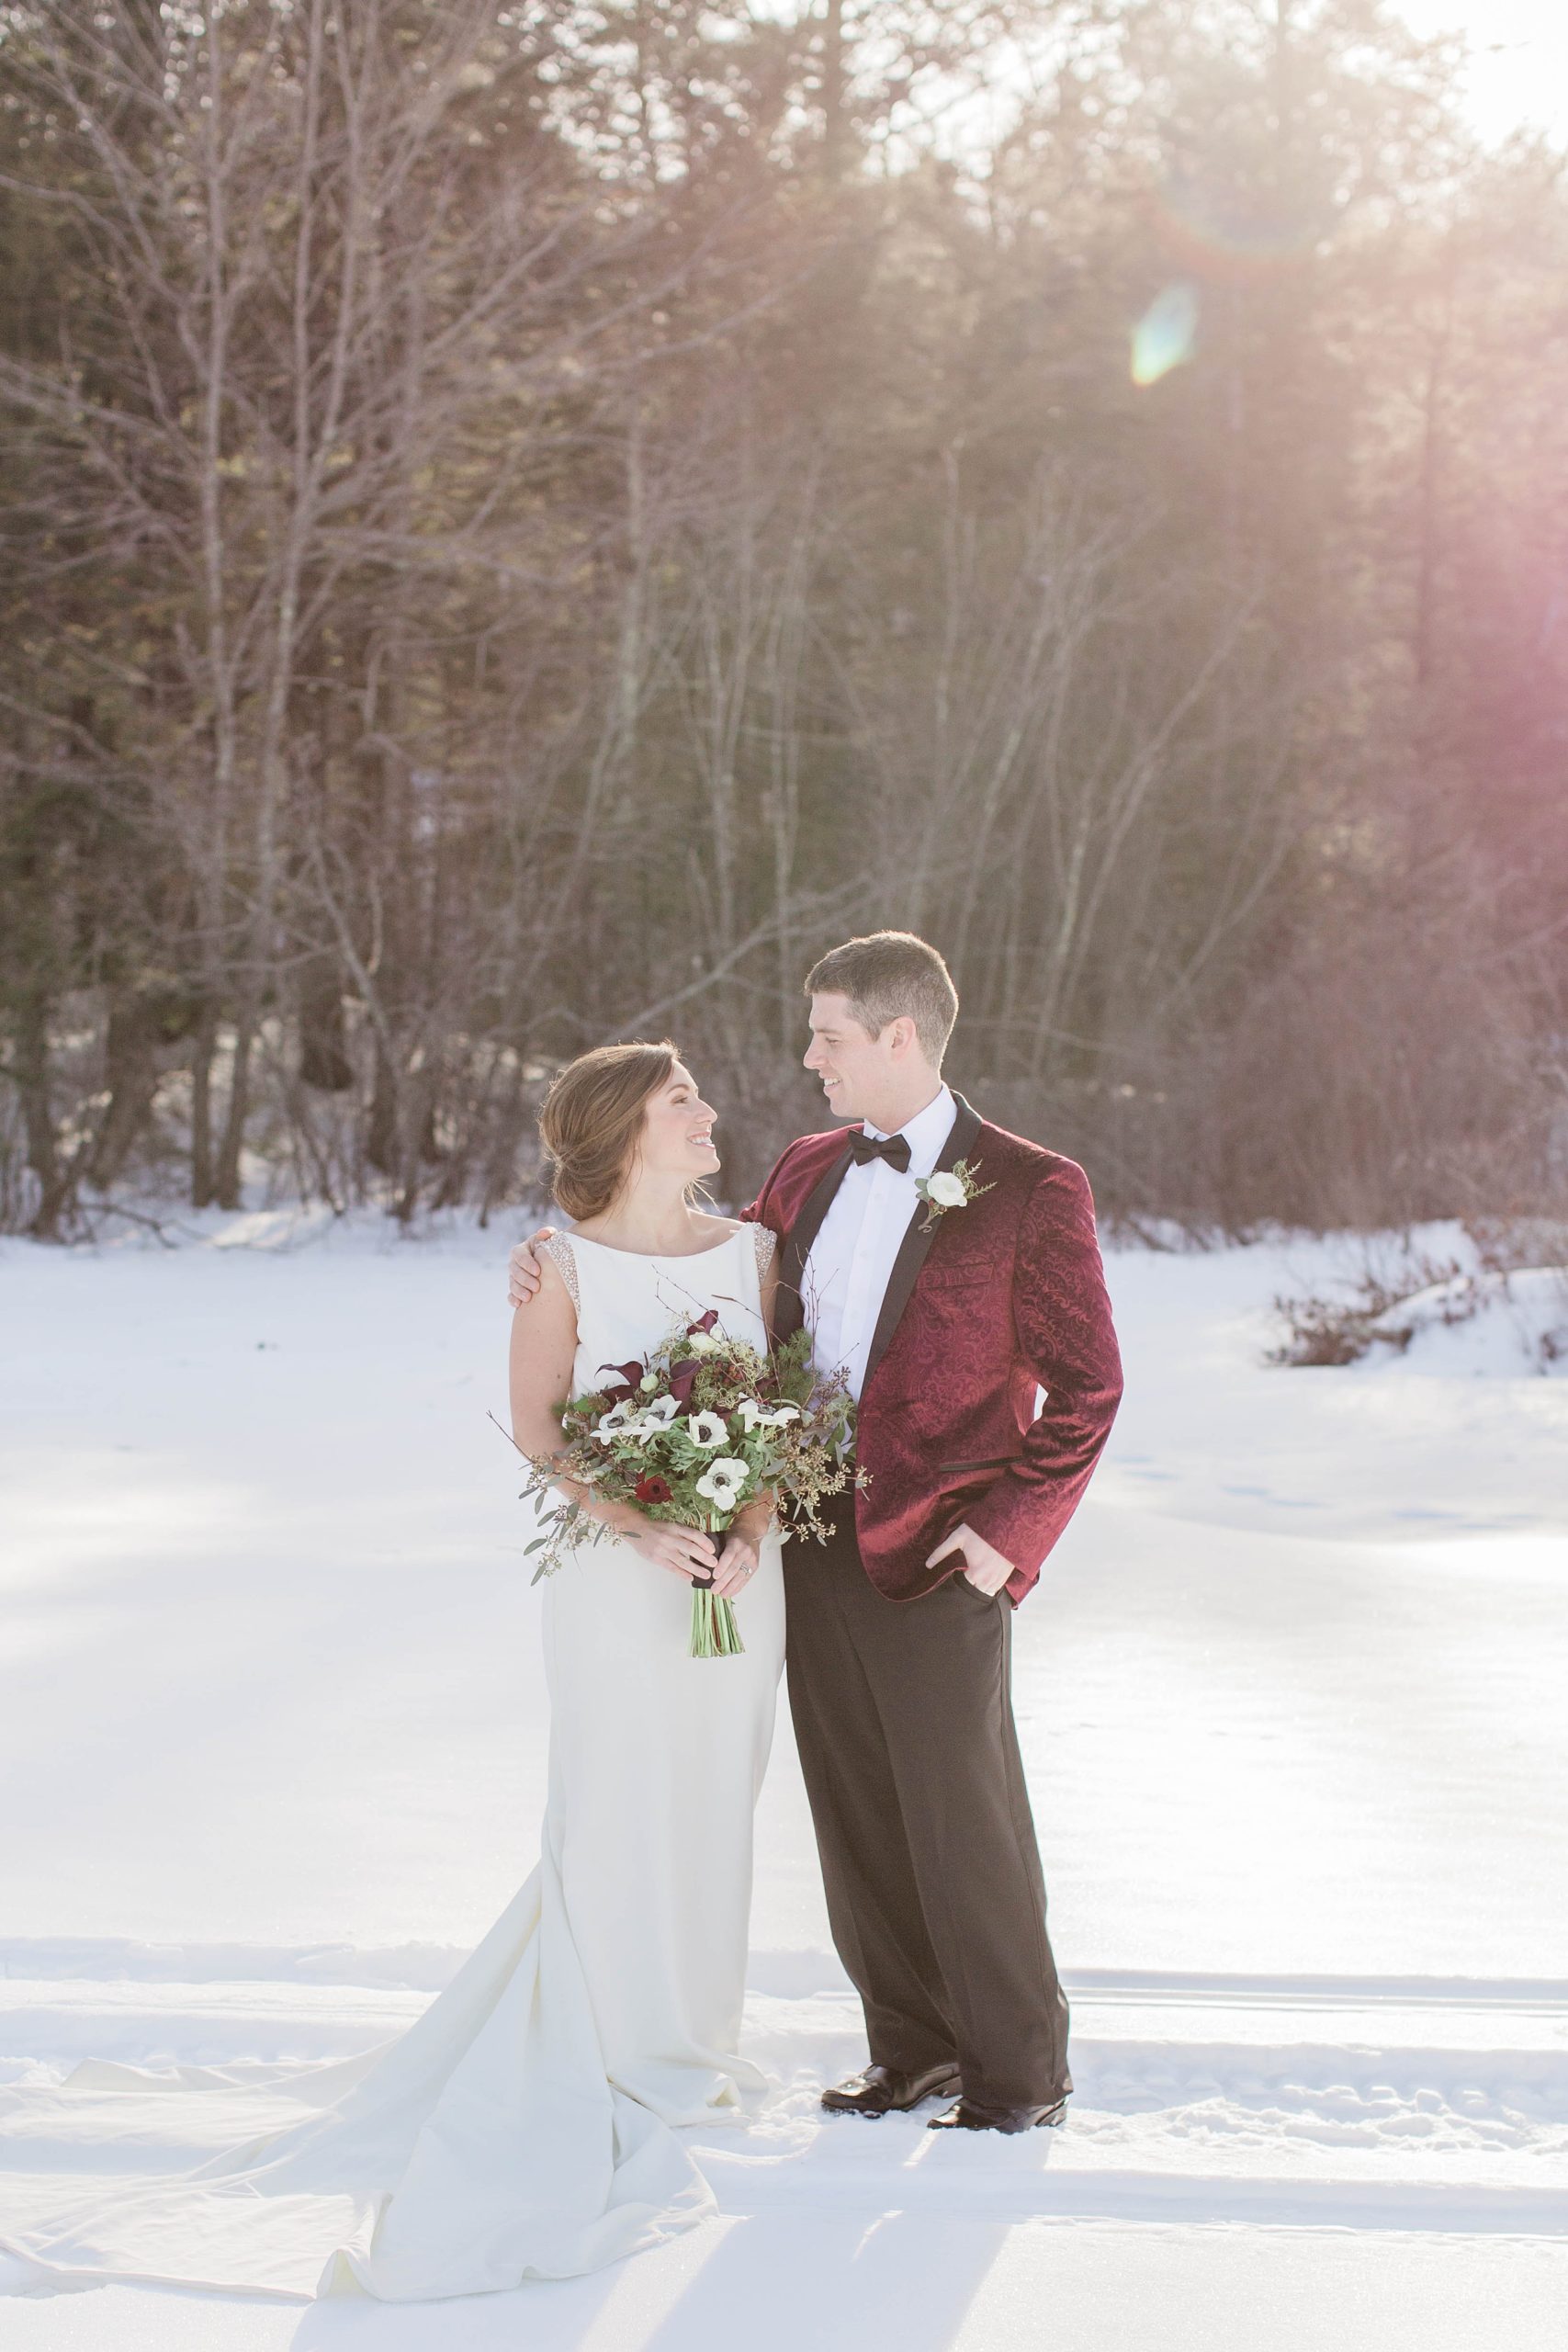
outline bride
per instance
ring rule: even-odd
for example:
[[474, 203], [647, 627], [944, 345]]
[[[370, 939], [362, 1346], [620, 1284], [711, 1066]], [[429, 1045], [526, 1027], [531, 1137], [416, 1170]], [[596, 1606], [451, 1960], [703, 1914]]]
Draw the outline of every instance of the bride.
[[[584, 1549], [544, 1586], [543, 1635], [551, 1711], [548, 1791], [538, 1867], [447, 1988], [402, 2037], [348, 2062], [152, 2072], [89, 2061], [57, 2086], [0, 2088], [0, 2240], [17, 2286], [142, 2279], [308, 2297], [359, 2290], [394, 2301], [451, 2296], [587, 2271], [699, 2220], [714, 2201], [677, 2130], [736, 2112], [764, 2079], [738, 2055], [750, 1889], [752, 1814], [771, 1741], [784, 1632], [779, 1539], [757, 1510], [723, 1539], [654, 1522], [629, 1506], [591, 1503], [614, 1536]], [[714, 1309], [729, 1335], [762, 1345], [776, 1281], [771, 1234], [700, 1212], [692, 1195], [717, 1166], [710, 1110], [671, 1046], [631, 1044], [587, 1053], [558, 1076], [540, 1115], [556, 1200], [577, 1228], [552, 1239], [540, 1298], [513, 1320], [511, 1381], [514, 1437], [535, 1455], [559, 1442], [559, 1403], [663, 1339], [676, 1316]], [[718, 1660], [688, 1656], [689, 1585], [708, 1573], [737, 1602], [745, 1651]]]

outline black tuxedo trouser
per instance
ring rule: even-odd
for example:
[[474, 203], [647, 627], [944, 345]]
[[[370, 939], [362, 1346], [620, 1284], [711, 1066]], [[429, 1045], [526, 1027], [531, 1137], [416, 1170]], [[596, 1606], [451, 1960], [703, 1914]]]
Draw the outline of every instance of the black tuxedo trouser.
[[1003, 1595], [988, 1600], [959, 1576], [916, 1602], [890, 1602], [868, 1580], [847, 1510], [824, 1546], [799, 1536], [785, 1545], [788, 1679], [792, 1715], [818, 1844], [834, 1944], [863, 2003], [871, 2061], [905, 2073], [956, 2060], [967, 2097], [1009, 2107], [1046, 2103], [1071, 2087], [1066, 2061], [1068, 2015], [1046, 1932], [1044, 1886], [1010, 1705], [1011, 1606]]

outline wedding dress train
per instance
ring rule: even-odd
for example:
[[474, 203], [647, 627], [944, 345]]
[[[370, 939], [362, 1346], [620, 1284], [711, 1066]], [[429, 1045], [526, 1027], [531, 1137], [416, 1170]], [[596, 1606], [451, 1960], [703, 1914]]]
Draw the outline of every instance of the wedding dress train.
[[[692, 2223], [713, 2200], [678, 2131], [739, 2108], [764, 2079], [738, 2055], [750, 1888], [752, 1814], [771, 1741], [784, 1643], [783, 1584], [776, 1535], [738, 1607], [744, 1655], [703, 1660], [688, 1656], [689, 1587], [620, 1543], [587, 1548], [543, 1587], [544, 1647], [552, 1713], [548, 1790], [538, 1867], [446, 1989], [400, 2038], [348, 2061], [152, 2071], [89, 2060], [59, 2083], [0, 2087], [0, 2238], [17, 2287], [138, 2279], [305, 2297], [361, 2290], [391, 2301], [452, 2296], [590, 2270]], [[760, 1266], [772, 1238], [750, 1227], [694, 1259], [645, 1259], [575, 1238], [553, 1247], [578, 1305], [577, 1386], [661, 1340], [675, 1315], [713, 1307], [733, 1335], [760, 1342]]]

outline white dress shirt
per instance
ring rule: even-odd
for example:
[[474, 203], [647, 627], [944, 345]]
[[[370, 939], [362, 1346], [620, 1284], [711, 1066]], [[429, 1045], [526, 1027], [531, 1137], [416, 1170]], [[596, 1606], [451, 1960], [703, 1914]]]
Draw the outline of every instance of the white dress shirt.
[[[848, 1166], [807, 1259], [802, 1285], [806, 1322], [812, 1334], [814, 1361], [822, 1371], [843, 1368], [852, 1395], [859, 1399], [877, 1319], [897, 1253], [919, 1201], [914, 1182], [930, 1177], [954, 1125], [957, 1105], [945, 1083], [931, 1102], [898, 1131], [909, 1144], [908, 1170], [900, 1173], [883, 1159]], [[863, 1122], [865, 1134], [880, 1140], [884, 1131]]]

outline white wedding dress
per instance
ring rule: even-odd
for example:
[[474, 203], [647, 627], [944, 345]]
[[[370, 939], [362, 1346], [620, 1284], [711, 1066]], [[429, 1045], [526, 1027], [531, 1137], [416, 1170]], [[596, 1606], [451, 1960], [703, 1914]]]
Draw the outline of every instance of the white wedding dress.
[[[778, 1536], [737, 1605], [744, 1655], [699, 1660], [688, 1656], [690, 1587], [620, 1543], [587, 1548], [543, 1586], [544, 1644], [552, 1711], [548, 1791], [539, 1866], [447, 1988], [402, 2037], [348, 2061], [152, 2072], [105, 2061], [82, 2064], [61, 2083], [0, 2088], [0, 2265], [10, 2287], [26, 2291], [81, 2281], [150, 2280], [301, 2297], [360, 2290], [393, 2301], [452, 2296], [588, 2271], [701, 2219], [713, 2199], [678, 2131], [736, 2111], [765, 2081], [738, 2055], [750, 1906], [753, 1808], [769, 1751], [784, 1640]], [[696, 1258], [650, 1260], [575, 1238], [551, 1250], [578, 1301], [577, 1386], [659, 1343], [677, 1314], [716, 1306], [722, 1329], [760, 1343], [760, 1264], [773, 1238], [748, 1227]]]

